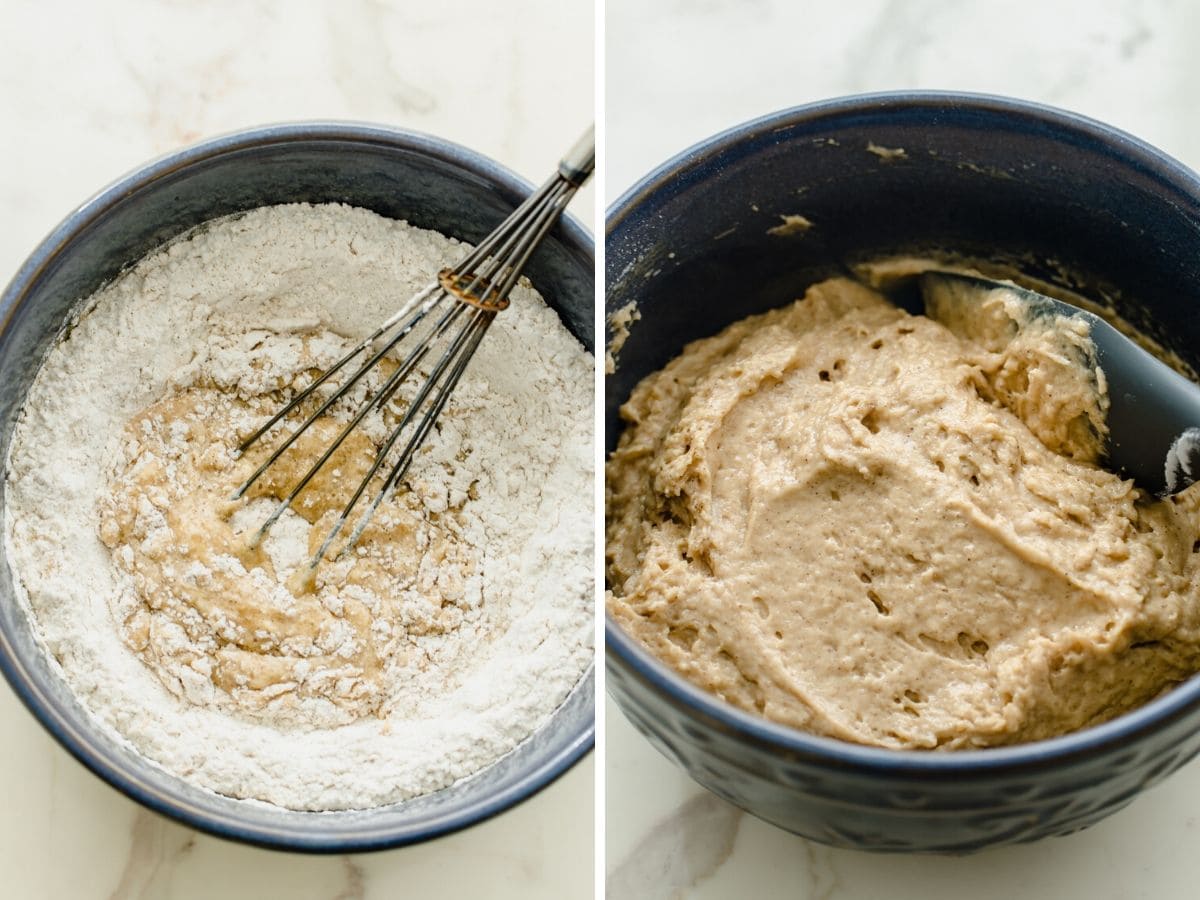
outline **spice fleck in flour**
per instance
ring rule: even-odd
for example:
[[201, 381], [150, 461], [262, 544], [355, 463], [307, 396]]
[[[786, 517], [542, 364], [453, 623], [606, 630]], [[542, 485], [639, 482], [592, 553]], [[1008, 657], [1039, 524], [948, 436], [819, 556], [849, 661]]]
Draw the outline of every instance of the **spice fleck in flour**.
[[430, 792], [484, 768], [535, 730], [565, 697], [591, 659], [592, 451], [591, 358], [530, 288], [521, 285], [487, 337], [403, 486], [387, 501], [352, 552], [322, 562], [313, 579], [302, 578], [310, 557], [371, 462], [396, 410], [355, 433], [257, 547], [248, 539], [346, 418], [355, 398], [321, 422], [239, 503], [228, 498], [266, 451], [236, 457], [236, 443], [463, 250], [448, 238], [342, 205], [269, 207], [217, 223], [148, 257], [93, 298], [69, 335], [50, 352], [30, 392], [10, 453], [6, 536], [11, 560], [43, 641], [90, 712], [163, 767], [213, 791], [300, 809], [365, 808]]

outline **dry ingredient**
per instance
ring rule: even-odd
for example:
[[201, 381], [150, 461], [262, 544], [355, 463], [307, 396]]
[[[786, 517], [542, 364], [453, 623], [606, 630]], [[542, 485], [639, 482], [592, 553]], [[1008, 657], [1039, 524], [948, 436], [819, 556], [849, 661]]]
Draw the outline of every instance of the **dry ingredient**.
[[296, 577], [372, 458], [386, 422], [358, 432], [256, 548], [247, 539], [348, 411], [336, 410], [241, 503], [227, 499], [257, 458], [236, 459], [236, 441], [463, 251], [454, 240], [350, 207], [291, 205], [261, 209], [211, 225], [147, 257], [99, 293], [47, 357], [28, 396], [10, 453], [6, 539], [21, 593], [34, 614], [38, 633], [78, 696], [97, 719], [166, 769], [219, 793], [301, 809], [367, 808], [436, 790], [489, 765], [536, 729], [565, 697], [591, 659], [592, 448], [592, 360], [530, 287], [521, 285], [493, 327], [401, 490], [387, 501], [353, 553], [321, 564], [314, 583]]
[[971, 320], [911, 317], [856, 281], [837, 279], [815, 285], [795, 304], [735, 323], [714, 337], [692, 343], [662, 370], [644, 379], [621, 410], [627, 426], [607, 466], [608, 609], [624, 628], [680, 673], [731, 703], [785, 724], [850, 741], [895, 748], [966, 748], [1036, 740], [1097, 723], [1144, 703], [1200, 669], [1200, 491], [1196, 488], [1158, 502], [1096, 464], [1105, 400], [1104, 380], [1079, 377], [1091, 341], [1061, 316], [1055, 326], [1016, 328], [1000, 305]]

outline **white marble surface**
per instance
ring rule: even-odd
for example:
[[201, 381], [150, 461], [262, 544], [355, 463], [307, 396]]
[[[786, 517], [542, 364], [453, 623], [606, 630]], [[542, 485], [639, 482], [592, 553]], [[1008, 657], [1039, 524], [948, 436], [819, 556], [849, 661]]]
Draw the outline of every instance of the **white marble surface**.
[[[1200, 31], [1200, 3], [1126, 0], [981, 2], [977, 0], [700, 0], [608, 0], [606, 8], [606, 204], [667, 157], [719, 130], [775, 109], [848, 93], [907, 88], [974, 90], [1018, 96], [1076, 110], [1126, 129], [1195, 167], [1200, 167], [1200, 65], [1196, 60], [1195, 37]], [[656, 753], [609, 702], [607, 716], [607, 892], [612, 898], [787, 898], [925, 900], [960, 898], [1187, 898], [1200, 894], [1200, 827], [1200, 760], [1100, 825], [1076, 836], [962, 858], [900, 858], [831, 850], [788, 835], [707, 794]]]
[[[367, 0], [281, 2], [125, 0], [103, 3], [0, 0], [0, 281], [7, 281], [25, 255], [75, 204], [146, 159], [217, 132], [273, 121], [316, 118], [375, 120], [426, 131], [469, 145], [539, 182], [593, 117], [593, 7], [590, 0], [510, 0], [506, 2]], [[353, 857], [315, 858], [268, 852], [215, 840], [146, 812], [93, 777], [50, 740], [3, 683], [0, 702], [0, 897], [18, 900], [198, 900], [211, 897], [352, 900], [400, 897], [590, 897], [593, 883], [593, 757], [588, 758], [536, 798], [483, 825], [420, 847]], [[595, 198], [590, 187], [577, 198], [573, 212], [591, 224]], [[451, 46], [487, 49], [472, 63], [448, 54]]]

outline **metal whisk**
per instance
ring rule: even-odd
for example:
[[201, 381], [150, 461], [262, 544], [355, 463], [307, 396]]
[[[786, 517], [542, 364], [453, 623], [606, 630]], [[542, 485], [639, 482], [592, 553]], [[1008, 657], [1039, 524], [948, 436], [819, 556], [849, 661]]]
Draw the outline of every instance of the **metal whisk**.
[[238, 454], [245, 452], [360, 354], [367, 353], [367, 359], [298, 426], [278, 446], [234, 494], [233, 499], [240, 499], [303, 433], [425, 321], [425, 332], [404, 349], [398, 368], [362, 404], [334, 440], [275, 508], [251, 541], [258, 543], [351, 433], [372, 410], [382, 410], [423, 360], [444, 346], [425, 381], [376, 453], [375, 459], [310, 562], [310, 571], [316, 568], [405, 433], [408, 440], [364, 514], [360, 518], [341, 552], [354, 545], [383, 501], [406, 474], [416, 454], [429, 433], [497, 313], [508, 307], [508, 297], [528, 260], [594, 169], [594, 128], [590, 129], [560, 162], [555, 173], [458, 264], [441, 270], [436, 280], [417, 293], [375, 331], [350, 350], [240, 444]]

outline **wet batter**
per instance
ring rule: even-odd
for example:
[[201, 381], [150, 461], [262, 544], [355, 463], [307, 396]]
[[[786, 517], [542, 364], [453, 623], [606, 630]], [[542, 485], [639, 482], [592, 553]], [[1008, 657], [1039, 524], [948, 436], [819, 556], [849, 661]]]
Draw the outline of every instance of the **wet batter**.
[[1103, 721], [1151, 699], [1200, 668], [1200, 494], [1194, 489], [1170, 501], [1156, 501], [1095, 463], [1103, 439], [1104, 382], [1086, 369], [1090, 342], [1069, 319], [1019, 328], [1001, 304], [968, 321], [910, 316], [857, 282], [841, 279], [819, 283], [794, 305], [736, 323], [714, 337], [689, 344], [680, 356], [640, 384], [622, 410], [627, 426], [607, 466], [607, 545], [610, 612], [620, 625], [681, 674], [727, 701], [785, 724], [854, 742], [896, 748], [964, 748], [1035, 740]]

